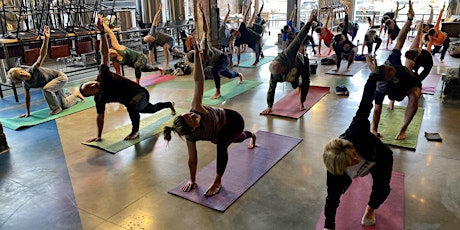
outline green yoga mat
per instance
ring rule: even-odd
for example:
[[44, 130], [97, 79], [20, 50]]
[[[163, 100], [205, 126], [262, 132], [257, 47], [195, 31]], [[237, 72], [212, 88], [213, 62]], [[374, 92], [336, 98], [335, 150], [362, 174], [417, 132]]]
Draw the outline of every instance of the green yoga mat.
[[390, 145], [415, 150], [419, 134], [420, 128], [424, 113], [424, 107], [419, 107], [417, 112], [413, 119], [409, 125], [406, 134], [406, 140], [396, 140], [395, 138], [399, 131], [404, 120], [404, 115], [406, 107], [400, 106], [394, 106], [394, 110], [387, 110], [384, 104], [382, 111], [381, 117], [378, 130], [384, 136], [380, 138], [384, 143]]
[[[227, 83], [221, 85], [221, 97], [216, 99], [211, 99], [211, 96], [213, 96], [215, 92], [215, 88], [209, 90], [205, 92], [204, 93], [202, 103], [206, 105], [216, 105], [236, 96], [249, 90], [263, 83], [261, 82], [250, 80], [245, 80], [240, 84], [239, 84], [237, 79], [235, 79]], [[187, 101], [191, 101], [192, 99], [187, 97]]]
[[254, 59], [251, 59], [240, 62], [241, 63], [237, 66], [243, 68], [253, 68], [261, 66], [274, 60], [275, 56], [265, 56], [264, 58], [260, 58], [258, 63], [257, 66], [253, 66], [252, 64], [253, 64], [255, 60], [255, 56]]
[[3, 126], [13, 130], [15, 130], [26, 127], [32, 126], [46, 122], [65, 116], [84, 110], [88, 109], [95, 106], [95, 103], [93, 97], [86, 98], [84, 104], [80, 101], [75, 105], [69, 108], [63, 110], [59, 113], [55, 115], [49, 115], [50, 110], [51, 109], [47, 108], [32, 112], [30, 116], [25, 118], [0, 118], [1, 123], [2, 122]]
[[[165, 125], [172, 125], [173, 120], [175, 116], [171, 115], [169, 109], [164, 109], [150, 116], [141, 119], [140, 123], [139, 138], [132, 140], [124, 140], [125, 137], [130, 133], [132, 128], [131, 124], [123, 126], [109, 132], [102, 133], [102, 141], [98, 142], [82, 142], [82, 144], [102, 149], [114, 154], [120, 151], [138, 143], [157, 134], [161, 133]], [[185, 113], [187, 110], [176, 108], [176, 113], [179, 114]]]

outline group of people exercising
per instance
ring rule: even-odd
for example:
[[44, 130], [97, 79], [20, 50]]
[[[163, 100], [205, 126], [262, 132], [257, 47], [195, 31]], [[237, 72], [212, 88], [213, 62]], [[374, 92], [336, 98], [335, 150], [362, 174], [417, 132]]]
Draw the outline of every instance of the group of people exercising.
[[[374, 27], [375, 13], [366, 34], [363, 45], [368, 47], [366, 60], [371, 73], [364, 87], [362, 98], [358, 109], [351, 123], [344, 133], [326, 144], [323, 155], [324, 163], [327, 169], [327, 195], [324, 213], [326, 217], [323, 229], [334, 229], [336, 211], [340, 201], [340, 197], [347, 189], [355, 177], [371, 174], [373, 178], [372, 192], [361, 223], [366, 226], [375, 224], [375, 211], [386, 199], [390, 192], [390, 182], [393, 162], [392, 151], [379, 138], [378, 125], [384, 97], [388, 96], [391, 101], [389, 106], [391, 110], [394, 100], [401, 101], [407, 96], [409, 100], [403, 125], [395, 139], [406, 139], [405, 133], [410, 122], [417, 111], [419, 98], [421, 94], [421, 82], [429, 73], [433, 65], [432, 57], [443, 45], [446, 50], [448, 38], [439, 28], [443, 8], [435, 25], [424, 24], [422, 20], [417, 26], [417, 34], [411, 46], [404, 54], [407, 60], [404, 66], [401, 60], [403, 46], [415, 16], [411, 1], [409, 1], [407, 20], [400, 30], [394, 18], [400, 10], [398, 3], [395, 15], [387, 14], [382, 18], [381, 28], [386, 28], [389, 40], [396, 40], [396, 44], [383, 65], [378, 65], [372, 47], [373, 43], [377, 44], [376, 51], [382, 42]], [[39, 58], [29, 69], [13, 68], [7, 73], [12, 81], [22, 81], [25, 91], [26, 113], [18, 117], [30, 117], [30, 88], [41, 88], [50, 109], [50, 115], [55, 115], [77, 103], [79, 98], [83, 103], [86, 97], [93, 96], [96, 103], [97, 122], [97, 136], [86, 141], [103, 141], [103, 132], [105, 113], [105, 105], [112, 102], [123, 104], [127, 109], [133, 128], [124, 140], [139, 138], [140, 113], [154, 113], [163, 109], [170, 109], [172, 115], [177, 115], [173, 102], [159, 102], [155, 104], [150, 103], [149, 90], [139, 85], [142, 72], [150, 72], [165, 69], [169, 64], [169, 51], [185, 54], [176, 48], [174, 38], [157, 30], [158, 20], [162, 7], [160, 6], [148, 35], [144, 38], [145, 42], [164, 47], [166, 65], [161, 69], [152, 65], [152, 59], [134, 50], [119, 44], [103, 15], [99, 13], [96, 26], [101, 36], [100, 42], [101, 64], [96, 79], [81, 84], [78, 90], [68, 96], [63, 90], [68, 78], [62, 71], [41, 67], [47, 53], [50, 30], [48, 26], [44, 26], [44, 39]], [[202, 1], [198, 5], [202, 20], [204, 36], [201, 44], [193, 34], [191, 40], [192, 50], [187, 56], [194, 65], [194, 90], [190, 111], [175, 117], [173, 125], [164, 127], [164, 139], [170, 141], [173, 133], [185, 137], [188, 150], [188, 164], [191, 177], [182, 190], [188, 192], [196, 187], [197, 153], [196, 142], [202, 140], [216, 144], [217, 150], [216, 173], [214, 181], [205, 192], [206, 197], [216, 195], [222, 187], [222, 179], [228, 160], [228, 148], [231, 143], [250, 139], [248, 148], [256, 148], [256, 135], [252, 132], [244, 130], [244, 120], [241, 114], [234, 110], [202, 105], [205, 78], [203, 68], [212, 65], [216, 92], [211, 98], [220, 98], [220, 76], [243, 79], [242, 74], [229, 69], [231, 56], [219, 49], [214, 48], [207, 40], [209, 30], [206, 16]], [[348, 14], [348, 7], [344, 6], [345, 17], [341, 24], [342, 32], [334, 35], [326, 22], [324, 26], [319, 23], [317, 10], [312, 11], [305, 25], [298, 31], [292, 24], [292, 15], [285, 29], [289, 34], [283, 44], [283, 49], [269, 65], [270, 79], [267, 95], [267, 107], [261, 114], [269, 114], [272, 110], [276, 86], [280, 82], [290, 82], [292, 87], [300, 91], [299, 110], [305, 110], [305, 102], [310, 84], [310, 71], [308, 55], [305, 51], [305, 46], [311, 42], [310, 30], [314, 27], [324, 45], [335, 51], [338, 60], [336, 71], [340, 68], [341, 58], [348, 60], [347, 71], [358, 52], [353, 42], [358, 30], [358, 25], [349, 21]], [[245, 11], [244, 18], [238, 29], [229, 29], [223, 21], [221, 28], [222, 39], [226, 41], [225, 45], [233, 52], [234, 45], [239, 49], [242, 44], [247, 44], [256, 54], [255, 66], [263, 54], [263, 32], [254, 30], [254, 21], [261, 22], [260, 13], [254, 13], [250, 20], [246, 23], [251, 0]], [[134, 68], [136, 82], [120, 75], [120, 65], [126, 65]], [[375, 103], [371, 124], [368, 119]], [[115, 72], [110, 70], [110, 61], [112, 61]], [[427, 49], [423, 49], [424, 41], [428, 43]], [[110, 37], [111, 47], [108, 42], [107, 33]], [[441, 61], [445, 54], [444, 50], [441, 55]], [[318, 45], [319, 54], [322, 46]]]

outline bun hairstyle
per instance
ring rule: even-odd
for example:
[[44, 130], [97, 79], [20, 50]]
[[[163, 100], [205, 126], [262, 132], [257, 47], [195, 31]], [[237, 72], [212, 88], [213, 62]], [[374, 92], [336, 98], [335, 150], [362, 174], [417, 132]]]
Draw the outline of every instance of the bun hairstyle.
[[185, 121], [184, 117], [180, 115], [175, 118], [172, 126], [165, 126], [163, 130], [164, 140], [169, 141], [170, 141], [172, 136], [172, 132], [174, 132], [181, 136], [189, 134], [192, 130], [192, 128], [185, 123]]

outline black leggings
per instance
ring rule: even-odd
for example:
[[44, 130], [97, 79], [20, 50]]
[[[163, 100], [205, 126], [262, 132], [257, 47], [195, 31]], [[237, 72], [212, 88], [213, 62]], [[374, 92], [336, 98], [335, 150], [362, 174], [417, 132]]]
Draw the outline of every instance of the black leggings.
[[223, 175], [228, 161], [228, 148], [231, 143], [239, 143], [243, 141], [248, 138], [252, 138], [252, 133], [248, 131], [244, 131], [244, 120], [242, 116], [237, 112], [229, 109], [225, 109], [226, 117], [226, 123], [221, 129], [217, 135], [217, 141], [216, 139], [217, 147], [217, 158], [216, 163], [217, 165], [216, 170], [218, 175]]
[[451, 38], [447, 37], [446, 38], [444, 41], [442, 46], [434, 46], [434, 50], [433, 48], [432, 53], [433, 55], [439, 52], [442, 47], [441, 55], [440, 59], [443, 60], [448, 49], [450, 44], [450, 39]]
[[149, 93], [147, 92], [139, 92], [138, 94], [134, 96], [131, 100], [126, 106], [130, 119], [132, 123], [132, 132], [136, 132], [139, 131], [140, 121], [140, 113], [155, 113], [163, 109], [172, 107], [172, 103], [170, 102], [161, 102], [154, 104], [154, 105], [149, 102]]

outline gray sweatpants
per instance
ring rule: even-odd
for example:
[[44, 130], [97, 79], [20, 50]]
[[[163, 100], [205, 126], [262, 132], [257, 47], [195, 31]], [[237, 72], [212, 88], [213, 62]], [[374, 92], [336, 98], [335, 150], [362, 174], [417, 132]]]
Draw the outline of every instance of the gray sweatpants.
[[70, 107], [74, 105], [78, 102], [78, 98], [73, 94], [66, 96], [63, 89], [69, 78], [61, 71], [58, 76], [47, 83], [42, 89], [45, 99], [49, 106], [51, 111], [52, 111], [60, 107], [60, 108], [65, 109]]

